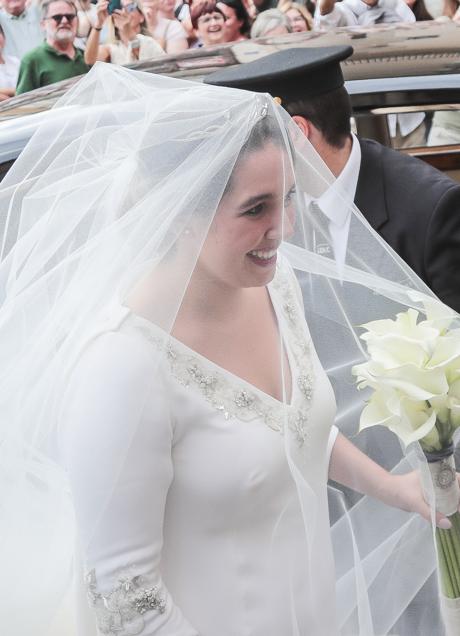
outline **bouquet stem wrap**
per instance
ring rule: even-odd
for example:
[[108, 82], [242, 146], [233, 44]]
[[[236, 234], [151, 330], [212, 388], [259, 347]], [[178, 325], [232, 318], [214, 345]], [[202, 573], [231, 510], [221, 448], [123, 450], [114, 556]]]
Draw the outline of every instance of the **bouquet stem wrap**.
[[447, 516], [453, 526], [449, 529], [436, 528], [435, 535], [438, 559], [438, 568], [442, 594], [443, 594], [442, 607], [447, 636], [459, 635], [460, 615], [460, 515], [458, 511], [458, 507], [460, 500], [460, 489], [456, 476], [456, 472], [452, 445], [436, 453], [425, 452], [428, 464], [429, 472], [434, 491], [437, 510]]
[[457, 512], [460, 500], [460, 488], [456, 476], [456, 471], [452, 446], [437, 452], [425, 452], [432, 484], [434, 489], [436, 505], [436, 509], [443, 514], [449, 517]]

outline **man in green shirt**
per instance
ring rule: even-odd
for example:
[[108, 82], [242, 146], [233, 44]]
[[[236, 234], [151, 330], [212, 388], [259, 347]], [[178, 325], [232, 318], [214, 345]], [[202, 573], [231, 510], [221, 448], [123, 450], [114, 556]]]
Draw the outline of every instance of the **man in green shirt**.
[[76, 8], [72, 0], [45, 0], [42, 6], [42, 19], [41, 23], [46, 38], [43, 44], [28, 52], [22, 59], [20, 68], [16, 94], [20, 94], [55, 82], [86, 73], [90, 68], [84, 61], [83, 52], [74, 46], [74, 41], [76, 36], [78, 21]]

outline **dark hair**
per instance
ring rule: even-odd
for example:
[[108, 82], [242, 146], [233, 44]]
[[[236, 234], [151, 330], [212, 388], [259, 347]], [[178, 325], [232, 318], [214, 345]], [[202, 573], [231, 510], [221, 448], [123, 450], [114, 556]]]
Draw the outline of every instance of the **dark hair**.
[[242, 24], [240, 28], [240, 33], [243, 35], [248, 35], [250, 30], [251, 20], [247, 11], [244, 5], [241, 0], [218, 0], [218, 3], [223, 4], [234, 10], [238, 21], [242, 21]]
[[194, 29], [197, 29], [198, 19], [204, 15], [211, 14], [216, 12], [222, 15], [222, 16], [225, 21], [225, 17], [223, 13], [216, 5], [216, 0], [206, 0], [202, 1], [199, 1], [191, 5], [190, 16], [192, 25]]
[[290, 138], [288, 133], [285, 140], [280, 125], [270, 107], [269, 107], [266, 114], [259, 119], [250, 130], [247, 138], [241, 147], [224, 190], [223, 197], [230, 192], [233, 186], [233, 179], [236, 168], [251, 154], [265, 148], [268, 144], [272, 144], [282, 149], [286, 150], [294, 156]]
[[342, 148], [351, 132], [350, 119], [352, 115], [352, 109], [349, 95], [343, 86], [339, 88], [320, 95], [297, 100], [286, 104], [285, 108], [291, 116], [297, 115], [302, 116], [310, 121], [322, 134], [327, 142], [331, 145], [337, 148]]
[[60, 1], [64, 2], [75, 10], [75, 15], [77, 15], [77, 8], [73, 0], [45, 0], [42, 5], [41, 8], [41, 16], [43, 20], [47, 17], [48, 11], [49, 6], [53, 3]]
[[415, 0], [414, 6], [409, 7], [415, 15], [416, 21], [425, 21], [434, 19], [427, 9], [424, 0]]

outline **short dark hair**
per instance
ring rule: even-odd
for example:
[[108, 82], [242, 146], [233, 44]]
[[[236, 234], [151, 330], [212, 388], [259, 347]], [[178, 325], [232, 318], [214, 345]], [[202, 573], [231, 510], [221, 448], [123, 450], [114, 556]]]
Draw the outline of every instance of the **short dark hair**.
[[343, 86], [325, 93], [290, 102], [283, 105], [287, 111], [291, 116], [298, 115], [303, 117], [311, 122], [322, 134], [327, 142], [331, 145], [337, 148], [342, 148], [346, 142], [351, 132], [350, 119], [352, 115], [351, 101], [348, 93]]
[[217, 7], [216, 0], [206, 0], [194, 3], [191, 7], [190, 16], [192, 25], [195, 30], [197, 27], [199, 18], [207, 14], [217, 13], [221, 14], [224, 20], [226, 19], [222, 11]]
[[48, 11], [50, 4], [60, 1], [64, 2], [70, 6], [75, 10], [75, 14], [77, 15], [77, 8], [73, 0], [45, 0], [42, 5], [41, 8], [41, 18], [44, 19], [47, 17]]
[[242, 21], [242, 25], [240, 28], [240, 33], [243, 35], [248, 35], [250, 30], [251, 20], [242, 0], [216, 0], [220, 3], [232, 8], [235, 12], [238, 21]]

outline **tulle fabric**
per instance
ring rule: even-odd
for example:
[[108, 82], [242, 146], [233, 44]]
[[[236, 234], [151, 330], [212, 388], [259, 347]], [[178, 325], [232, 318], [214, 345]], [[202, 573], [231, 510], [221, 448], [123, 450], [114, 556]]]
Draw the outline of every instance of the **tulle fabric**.
[[[284, 111], [268, 96], [196, 84], [99, 64], [56, 104], [56, 124], [49, 120], [36, 133], [1, 185], [2, 235], [0, 334], [1, 338], [0, 561], [2, 565], [0, 626], [9, 636], [96, 633], [94, 621], [85, 603], [82, 570], [93, 541], [100, 534], [134, 449], [150, 387], [139, 383], [138, 410], [125, 430], [105, 433], [118, 435], [110, 456], [110, 471], [102, 461], [95, 522], [82, 533], [77, 524], [67, 474], [61, 460], [61, 441], [74, 370], [83, 353], [99, 334], [112, 329], [119, 308], [133, 301], [164, 269], [168, 274], [167, 284], [152, 287], [152, 298], [144, 312], [160, 330], [165, 347], [211, 224], [250, 138], [260, 126], [268, 126], [282, 153], [281, 183], [296, 183], [294, 232], [287, 232], [280, 252], [295, 272], [313, 344], [333, 386], [338, 407], [336, 423], [340, 430], [387, 469], [404, 472], [422, 462], [418, 448], [411, 448], [405, 457], [395, 439], [383, 429], [357, 434], [359, 415], [366, 396], [356, 390], [350, 368], [366, 359], [359, 337], [359, 325], [413, 307], [423, 312], [433, 294], [364, 221], [359, 211], [337, 193], [337, 204], [350, 209], [351, 218], [345, 266], [335, 263], [332, 249], [319, 255], [312, 248], [319, 241], [331, 247], [327, 223], [312, 212], [308, 200], [319, 197], [335, 181], [324, 164]], [[304, 561], [305, 603], [301, 611], [295, 604], [287, 565], [280, 580], [278, 601], [291, 608], [287, 634], [362, 636], [442, 636], [432, 528], [423, 519], [331, 486], [329, 496], [337, 595], [324, 599], [318, 580], [334, 576], [328, 564], [329, 535], [319, 531], [325, 514], [318, 491], [304, 471], [296, 442], [288, 427], [288, 398], [285, 391], [284, 451], [297, 496], [293, 514], [306, 533], [298, 558]], [[287, 543], [282, 516], [274, 527], [268, 560]], [[150, 372], [161, 374], [165, 348], [149, 359]], [[281, 209], [282, 225], [292, 225]]]

